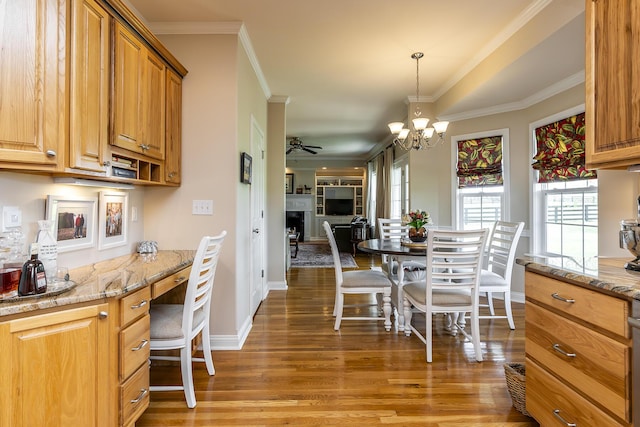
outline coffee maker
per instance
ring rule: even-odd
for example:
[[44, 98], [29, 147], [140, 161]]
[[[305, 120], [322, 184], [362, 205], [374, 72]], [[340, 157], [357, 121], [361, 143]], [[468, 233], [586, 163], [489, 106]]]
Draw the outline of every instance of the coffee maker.
[[627, 219], [621, 221], [621, 229], [619, 233], [619, 240], [620, 248], [629, 250], [636, 258], [633, 260], [625, 263], [624, 267], [629, 270], [640, 271], [640, 197], [637, 198], [637, 219]]

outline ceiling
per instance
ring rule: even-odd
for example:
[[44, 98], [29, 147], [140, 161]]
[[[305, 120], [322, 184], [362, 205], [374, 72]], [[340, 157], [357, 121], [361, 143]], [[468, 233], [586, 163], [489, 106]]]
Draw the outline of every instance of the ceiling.
[[416, 64], [410, 54], [419, 51], [426, 55], [420, 61], [420, 101], [433, 103], [433, 112], [441, 120], [459, 120], [523, 108], [584, 81], [584, 2], [580, 0], [328, 0], [321, 1], [279, 0], [127, 0], [129, 4], [156, 33], [168, 23], [178, 24], [185, 32], [216, 23], [243, 22], [249, 42], [250, 55], [254, 55], [269, 96], [287, 97], [287, 139], [298, 137], [306, 144], [324, 147], [315, 155], [296, 149], [286, 158], [345, 159], [367, 159], [391, 142], [387, 125], [391, 121], [407, 121], [407, 102], [416, 96]]

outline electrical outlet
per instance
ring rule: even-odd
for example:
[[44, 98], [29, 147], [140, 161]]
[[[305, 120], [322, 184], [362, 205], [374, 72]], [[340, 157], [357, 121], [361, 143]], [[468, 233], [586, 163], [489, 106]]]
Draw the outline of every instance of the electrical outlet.
[[9, 231], [10, 228], [18, 227], [22, 225], [22, 216], [21, 211], [18, 207], [12, 206], [6, 206], [2, 208], [2, 231], [4, 232]]
[[213, 200], [193, 200], [192, 209], [192, 215], [213, 215]]

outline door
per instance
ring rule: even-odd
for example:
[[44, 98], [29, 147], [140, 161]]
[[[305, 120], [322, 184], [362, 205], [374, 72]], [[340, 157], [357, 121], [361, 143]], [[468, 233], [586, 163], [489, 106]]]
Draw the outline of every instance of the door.
[[264, 228], [264, 161], [263, 157], [264, 151], [264, 134], [260, 128], [258, 123], [252, 118], [251, 134], [252, 166], [251, 201], [252, 236], [251, 241], [251, 264], [250, 301], [251, 315], [255, 314], [261, 302], [267, 293], [265, 271]]

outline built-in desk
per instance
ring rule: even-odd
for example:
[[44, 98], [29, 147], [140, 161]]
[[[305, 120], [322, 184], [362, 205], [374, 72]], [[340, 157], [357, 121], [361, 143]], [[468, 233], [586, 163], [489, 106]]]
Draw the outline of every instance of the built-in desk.
[[69, 278], [78, 284], [68, 292], [52, 297], [30, 298], [12, 302], [0, 302], [0, 427], [41, 425], [132, 426], [149, 404], [149, 367], [148, 363], [149, 317], [148, 312], [150, 301], [188, 280], [189, 273], [196, 251], [160, 251], [154, 255], [132, 254], [71, 270]]

